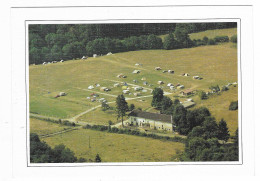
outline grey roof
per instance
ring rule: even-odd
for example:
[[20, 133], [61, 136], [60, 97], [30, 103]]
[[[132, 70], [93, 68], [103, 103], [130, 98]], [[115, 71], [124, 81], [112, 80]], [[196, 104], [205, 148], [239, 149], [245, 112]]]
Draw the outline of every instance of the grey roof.
[[188, 101], [181, 104], [185, 107], [183, 108], [189, 108], [195, 105], [195, 103], [193, 102]]
[[132, 111], [129, 115], [129, 116], [138, 117], [142, 118], [149, 119], [157, 121], [168, 122], [166, 123], [171, 123], [171, 115], [161, 114], [156, 113], [144, 112], [137, 110]]

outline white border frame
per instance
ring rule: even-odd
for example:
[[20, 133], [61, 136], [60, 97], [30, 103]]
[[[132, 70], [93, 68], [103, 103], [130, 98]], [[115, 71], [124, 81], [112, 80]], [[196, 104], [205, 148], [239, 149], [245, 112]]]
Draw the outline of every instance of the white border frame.
[[[25, 122], [20, 120], [26, 119], [25, 111], [26, 107], [24, 80], [25, 71], [21, 69], [25, 65], [23, 59], [25, 47], [24, 41], [24, 33], [23, 29], [25, 20], [71, 20], [102, 19], [102, 16], [111, 19], [120, 15], [121, 19], [126, 19], [130, 17], [137, 17], [135, 19], [151, 19], [155, 18], [162, 19], [192, 19], [190, 18], [202, 19], [206, 17], [210, 19], [219, 18], [240, 18], [242, 30], [241, 35], [241, 50], [243, 50], [241, 54], [241, 64], [243, 76], [242, 78], [243, 86], [242, 85], [243, 94], [247, 97], [242, 97], [244, 106], [242, 112], [243, 125], [242, 136], [244, 149], [243, 164], [239, 165], [183, 165], [176, 167], [177, 165], [164, 166], [162, 171], [162, 165], [145, 167], [131, 167], [131, 170], [140, 176], [144, 179], [148, 173], [154, 173], [160, 171], [160, 175], [154, 175], [151, 177], [160, 179], [169, 178], [174, 174], [175, 176], [183, 174], [188, 169], [191, 175], [200, 175], [202, 169], [204, 175], [218, 174], [221, 170], [222, 175], [246, 175], [254, 173], [254, 143], [253, 134], [254, 136], [253, 112], [252, 108], [253, 104], [253, 73], [253, 48], [252, 44], [253, 40], [252, 29], [252, 6], [181, 6], [155, 7], [127, 7], [123, 8], [103, 7], [82, 7], [80, 11], [75, 7], [70, 7], [70, 13], [65, 13], [62, 7], [50, 9], [48, 7], [42, 8], [11, 8], [12, 50], [12, 140], [13, 144], [12, 149], [12, 153], [13, 159], [12, 164], [13, 176], [18, 177], [35, 177], [39, 178], [52, 177], [57, 177], [62, 175], [67, 178], [71, 177], [78, 178], [77, 173], [81, 177], [85, 176], [82, 172], [84, 167], [76, 167], [43, 168], [27, 167], [25, 156], [26, 138], [25, 140], [26, 131]], [[104, 167], [96, 166], [94, 167], [88, 167], [88, 178], [114, 178], [113, 171], [116, 167], [117, 178], [126, 178], [124, 174], [130, 169], [130, 166], [108, 166]], [[99, 169], [106, 175], [100, 175]], [[130, 179], [135, 176], [126, 175]], [[48, 172], [48, 174], [43, 174], [42, 171]], [[84, 8], [88, 10], [83, 12]], [[69, 8], [65, 7], [66, 11]]]

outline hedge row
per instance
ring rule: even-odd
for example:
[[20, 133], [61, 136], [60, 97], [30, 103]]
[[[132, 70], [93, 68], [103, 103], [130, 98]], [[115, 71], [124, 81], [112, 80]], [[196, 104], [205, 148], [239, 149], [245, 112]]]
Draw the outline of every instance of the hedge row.
[[185, 143], [187, 139], [176, 136], [174, 137], [164, 136], [160, 136], [152, 133], [152, 134], [147, 133], [143, 132], [138, 131], [140, 130], [135, 130], [124, 128], [126, 129], [121, 129], [114, 127], [107, 126], [101, 125], [88, 125], [88, 124], [82, 127], [85, 129], [90, 129], [100, 131], [106, 131], [112, 133], [125, 134], [139, 136], [145, 137], [149, 137], [154, 139], [158, 139], [171, 141]]

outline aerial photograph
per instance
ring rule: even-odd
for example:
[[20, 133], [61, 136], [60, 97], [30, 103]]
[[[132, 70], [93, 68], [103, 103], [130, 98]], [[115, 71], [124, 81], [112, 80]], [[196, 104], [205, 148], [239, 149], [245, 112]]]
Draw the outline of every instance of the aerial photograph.
[[29, 163], [101, 163], [160, 162], [178, 163], [193, 162], [239, 162], [239, 126], [238, 93], [240, 88], [238, 76], [238, 43], [237, 36], [239, 29], [237, 22], [227, 22], [163, 23], [118, 23], [76, 24], [28, 24], [28, 56], [29, 88], [28, 92], [29, 102], [28, 138], [29, 142]]

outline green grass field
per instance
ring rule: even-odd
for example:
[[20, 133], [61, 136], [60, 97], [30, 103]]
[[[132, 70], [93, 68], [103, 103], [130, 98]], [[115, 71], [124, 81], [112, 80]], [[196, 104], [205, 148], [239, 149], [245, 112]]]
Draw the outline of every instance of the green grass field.
[[[184, 144], [176, 142], [156, 140], [156, 139], [127, 135], [110, 133], [90, 130], [80, 129], [80, 130], [69, 132], [51, 137], [43, 138], [44, 141], [51, 146], [54, 147], [54, 146], [62, 143], [73, 151], [77, 157], [81, 157], [94, 160], [95, 156], [97, 153], [101, 156], [102, 162], [145, 162], [168, 161], [175, 161], [174, 156], [176, 155], [176, 151], [182, 152], [184, 149]], [[89, 146], [89, 135], [90, 137], [90, 149]]]
[[[147, 96], [151, 95], [150, 90], [158, 86], [157, 81], [161, 80], [165, 82], [163, 86], [164, 91], [171, 92], [167, 86], [167, 83], [182, 84], [187, 88], [208, 91], [210, 86], [218, 84], [221, 88], [224, 85], [237, 81], [237, 50], [231, 42], [212, 46], [204, 46], [186, 49], [172, 50], [148, 50], [119, 53], [113, 55], [94, 58], [89, 58], [86, 60], [73, 60], [54, 64], [29, 66], [29, 73], [30, 105], [30, 112], [53, 117], [62, 118], [70, 118], [80, 113], [99, 105], [99, 102], [91, 102], [87, 97], [92, 93], [98, 93], [101, 98], [105, 98], [108, 102], [115, 101], [117, 95], [122, 93], [121, 87], [115, 88], [113, 86], [116, 81], [121, 81], [142, 86], [147, 88], [147, 92], [141, 92], [142, 96]], [[192, 98], [197, 102], [195, 107], [206, 106], [219, 121], [223, 117], [227, 122], [232, 134], [237, 127], [237, 111], [233, 112], [228, 110], [229, 103], [238, 99], [237, 88], [234, 88], [217, 97], [202, 101], [196, 96]], [[79, 120], [97, 124], [107, 124], [108, 120], [117, 122], [114, 111], [109, 111], [103, 112], [98, 108], [78, 118]], [[206, 35], [210, 38], [219, 35], [226, 35], [231, 36], [237, 32], [236, 28], [231, 29], [213, 30], [191, 34], [191, 38], [202, 38]], [[140, 107], [144, 110], [154, 111], [151, 107], [151, 97], [141, 98], [142, 99], [129, 100], [126, 102], [135, 104], [136, 108]], [[102, 92], [98, 87], [88, 91], [87, 86], [97, 84], [111, 88], [110, 92]], [[163, 73], [153, 69], [158, 66], [165, 70], [175, 70], [174, 74]], [[56, 98], [53, 97], [60, 92], [65, 92], [69, 95]], [[115, 77], [121, 73], [125, 74], [128, 78], [122, 79]], [[152, 86], [144, 86], [141, 78], [146, 78], [146, 81]], [[193, 80], [192, 77], [196, 75], [202, 77], [202, 80]], [[180, 92], [178, 91], [168, 96], [173, 99]], [[140, 70], [141, 74], [131, 74], [136, 69]], [[179, 76], [183, 73], [190, 73], [189, 77]], [[129, 85], [130, 91], [134, 93], [133, 86]], [[128, 98], [136, 98], [132, 95], [124, 95]], [[144, 66], [135, 66], [136, 63], [142, 63]], [[115, 103], [110, 105], [115, 108]], [[137, 83], [132, 82], [137, 79]]]
[[[203, 39], [204, 36], [206, 36], [210, 39], [212, 39], [217, 36], [226, 36], [230, 37], [236, 34], [237, 34], [237, 28], [229, 28], [227, 29], [220, 29], [212, 30], [208, 30], [201, 32], [196, 33], [192, 33], [189, 35], [192, 40], [197, 39]], [[161, 35], [158, 37], [162, 38], [163, 41], [164, 39], [167, 35], [167, 34], [165, 35]]]
[[30, 118], [30, 133], [35, 133], [39, 135], [43, 135], [57, 132], [62, 131], [65, 129], [71, 128], [71, 127], [63, 125], [53, 123], [42, 120], [37, 119], [33, 118]]

